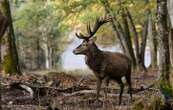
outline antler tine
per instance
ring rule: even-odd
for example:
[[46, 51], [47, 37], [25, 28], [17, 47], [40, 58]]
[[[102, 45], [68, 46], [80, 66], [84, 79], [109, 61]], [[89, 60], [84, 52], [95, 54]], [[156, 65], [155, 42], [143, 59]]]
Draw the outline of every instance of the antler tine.
[[104, 18], [96, 18], [96, 21], [94, 25], [93, 31], [92, 32], [90, 27], [87, 28], [90, 28], [90, 36], [88, 37], [91, 37], [95, 34], [102, 24], [107, 23], [105, 22], [109, 22]]
[[81, 36], [77, 33], [75, 33], [76, 37], [81, 38]]
[[77, 34], [79, 33], [75, 33], [76, 37], [80, 38], [78, 39], [83, 39], [88, 40], [89, 38], [85, 36], [81, 33]]
[[92, 33], [91, 28], [89, 23], [87, 26], [87, 31], [90, 36]]

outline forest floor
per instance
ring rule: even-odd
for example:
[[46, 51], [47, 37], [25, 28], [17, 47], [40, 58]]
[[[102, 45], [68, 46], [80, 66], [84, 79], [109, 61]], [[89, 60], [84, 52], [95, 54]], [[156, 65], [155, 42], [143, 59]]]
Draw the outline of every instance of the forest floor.
[[47, 75], [42, 76], [33, 74], [28, 74], [21, 76], [8, 76], [2, 78], [2, 104], [3, 110], [130, 110], [134, 109], [134, 106], [139, 103], [144, 102], [147, 107], [151, 104], [151, 97], [157, 97], [158, 90], [153, 87], [147, 89], [143, 91], [143, 89], [153, 84], [157, 79], [158, 75], [156, 70], [151, 70], [146, 73], [137, 73], [132, 75], [133, 96], [133, 100], [131, 103], [129, 95], [127, 92], [127, 85], [124, 91], [121, 105], [118, 104], [119, 87], [115, 81], [111, 81], [109, 87], [108, 96], [106, 100], [104, 93], [104, 84], [102, 85], [102, 89], [99, 102], [96, 102], [95, 98], [96, 80], [94, 75], [88, 75], [84, 76], [80, 75], [70, 75], [63, 72], [51, 72]]

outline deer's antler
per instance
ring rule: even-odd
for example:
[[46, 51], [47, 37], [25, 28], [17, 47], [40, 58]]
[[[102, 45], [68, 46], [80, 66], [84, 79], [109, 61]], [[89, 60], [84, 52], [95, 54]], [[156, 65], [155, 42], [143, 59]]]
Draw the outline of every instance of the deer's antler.
[[110, 17], [106, 17], [108, 18], [104, 17], [102, 18], [97, 18], [93, 28], [93, 29], [92, 31], [89, 23], [87, 26], [87, 34], [89, 35], [84, 35], [81, 33], [77, 34], [79, 33], [76, 33], [76, 36], [81, 39], [89, 40], [97, 31], [100, 27], [102, 25], [105, 23], [106, 23], [112, 20], [112, 18]]

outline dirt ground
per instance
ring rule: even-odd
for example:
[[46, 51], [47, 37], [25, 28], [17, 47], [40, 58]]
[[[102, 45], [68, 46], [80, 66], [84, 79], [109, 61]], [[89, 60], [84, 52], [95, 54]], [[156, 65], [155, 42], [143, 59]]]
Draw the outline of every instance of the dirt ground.
[[[137, 91], [143, 89], [154, 83], [157, 79], [157, 70], [153, 70], [146, 73], [137, 73], [132, 75], [132, 85], [134, 90], [139, 92], [133, 92], [133, 100], [131, 103], [129, 95], [127, 92], [127, 87], [125, 87], [122, 100], [122, 104], [118, 106], [119, 87], [116, 82], [112, 81], [109, 86], [108, 97], [106, 98], [104, 94], [104, 84], [102, 85], [102, 89], [99, 102], [95, 100], [96, 79], [94, 75], [90, 75], [86, 76], [78, 75], [76, 76], [67, 74], [63, 72], [52, 72], [47, 75], [42, 76], [30, 74], [25, 75], [21, 76], [13, 76], [3, 77], [2, 84], [2, 104], [3, 110], [132, 110], [135, 104], [142, 100], [149, 104], [150, 98], [156, 96], [158, 91], [153, 87], [143, 91]], [[29, 87], [33, 91], [29, 91], [24, 89], [22, 85]]]

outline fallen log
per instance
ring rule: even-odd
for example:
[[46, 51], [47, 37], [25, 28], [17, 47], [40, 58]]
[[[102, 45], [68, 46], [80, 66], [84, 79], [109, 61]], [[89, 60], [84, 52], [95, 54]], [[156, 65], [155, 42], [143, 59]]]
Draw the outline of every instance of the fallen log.
[[34, 93], [33, 89], [29, 86], [21, 83], [12, 83], [10, 86], [10, 88], [14, 88], [27, 91], [29, 94], [30, 92], [30, 97], [33, 98], [34, 97]]
[[[90, 93], [95, 93], [95, 89], [87, 87], [87, 86], [74, 85], [74, 86], [68, 88], [62, 89], [54, 87], [44, 86], [37, 86], [32, 84], [20, 82], [16, 82], [18, 83], [14, 83], [10, 84], [10, 88], [14, 88], [22, 90], [25, 90], [30, 93], [30, 97], [39, 96], [37, 95], [44, 96], [50, 93], [50, 91], [56, 91], [60, 93], [63, 93], [63, 95], [67, 95], [68, 96], [69, 94], [74, 95], [81, 95], [87, 93], [85, 94]], [[152, 85], [145, 87], [141, 86], [140, 88], [134, 88], [132, 89], [132, 93], [135, 94], [146, 90], [151, 91], [157, 91], [157, 89], [153, 88], [154, 84], [150, 84]], [[118, 94], [119, 90], [119, 89], [114, 88], [114, 89], [109, 88], [108, 93], [111, 93], [111, 91], [117, 91]], [[102, 88], [103, 90], [105, 89], [103, 88]]]
[[71, 87], [63, 89], [58, 88], [54, 87], [44, 86], [37, 86], [27, 83], [17, 82], [15, 83], [10, 84], [10, 88], [14, 88], [22, 90], [25, 90], [30, 93], [30, 96], [33, 97], [34, 95], [38, 95], [38, 94], [42, 96], [47, 95], [48, 91], [54, 90], [54, 91], [66, 93], [72, 93], [77, 91], [86, 90], [90, 90], [92, 89], [86, 86], [77, 86], [75, 85]]

